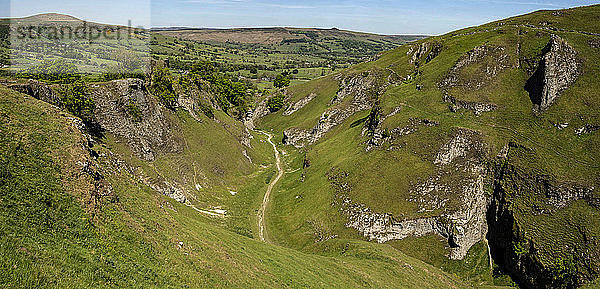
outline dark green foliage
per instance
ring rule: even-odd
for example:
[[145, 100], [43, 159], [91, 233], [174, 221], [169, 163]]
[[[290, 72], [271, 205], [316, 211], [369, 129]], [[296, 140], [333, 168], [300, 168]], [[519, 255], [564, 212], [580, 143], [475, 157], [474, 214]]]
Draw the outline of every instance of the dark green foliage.
[[135, 52], [131, 50], [128, 50], [122, 47], [112, 52], [112, 54], [107, 58], [116, 62], [108, 65], [105, 67], [106, 72], [101, 75], [101, 76], [104, 81], [108, 81], [117, 79], [132, 78], [138, 78], [143, 79], [145, 76], [142, 70], [142, 62], [139, 55]]
[[134, 100], [130, 99], [126, 105], [126, 110], [128, 114], [132, 117], [135, 122], [140, 121], [142, 116], [141, 111], [137, 105]]
[[214, 119], [214, 113], [213, 108], [209, 105], [206, 104], [202, 102], [200, 102], [199, 105], [200, 110], [208, 117], [212, 119]]
[[74, 115], [80, 118], [85, 122], [89, 123], [92, 121], [94, 113], [95, 105], [94, 101], [89, 97], [89, 93], [85, 84], [82, 80], [77, 80], [71, 84], [67, 84], [61, 88], [61, 100], [62, 106]]
[[152, 70], [151, 77], [150, 92], [159, 98], [159, 99], [167, 108], [174, 109], [177, 105], [178, 98], [176, 93], [173, 87], [173, 79], [171, 74], [169, 70], [161, 64], [159, 63], [154, 65]]
[[212, 75], [217, 72], [217, 70], [214, 65], [210, 62], [206, 61], [198, 61], [192, 65], [191, 72], [196, 73], [201, 76], [201, 77], [206, 78]]
[[561, 257], [555, 260], [553, 268], [553, 277], [555, 281], [559, 284], [567, 284], [571, 285], [573, 284], [577, 284], [577, 267], [573, 259], [572, 254], [567, 257]]
[[283, 107], [284, 103], [285, 96], [283, 94], [279, 93], [276, 94], [267, 101], [267, 107], [271, 112], [275, 112], [279, 110]]
[[80, 79], [80, 76], [77, 68], [74, 63], [70, 63], [62, 59], [58, 59], [56, 60], [45, 60], [40, 64], [29, 68], [25, 71], [18, 74], [17, 77], [35, 79], [45, 81], [51, 83], [61, 83], [63, 84], [72, 83]]
[[366, 127], [370, 134], [372, 134], [379, 125], [380, 124], [381, 114], [381, 108], [379, 105], [375, 105], [377, 106], [374, 106], [367, 118], [365, 123], [365, 127]]
[[203, 61], [194, 64], [190, 72], [190, 77], [204, 80], [210, 83], [210, 90], [216, 97], [218, 105], [227, 113], [231, 113], [231, 107], [235, 108], [234, 114], [239, 118], [243, 117], [250, 108], [250, 105], [252, 101], [249, 91], [249, 86], [245, 83], [240, 81], [236, 81], [232, 79], [227, 75], [218, 71], [212, 63]]
[[290, 85], [290, 79], [281, 74], [279, 74], [274, 81], [274, 86], [278, 88], [282, 88], [286, 87]]

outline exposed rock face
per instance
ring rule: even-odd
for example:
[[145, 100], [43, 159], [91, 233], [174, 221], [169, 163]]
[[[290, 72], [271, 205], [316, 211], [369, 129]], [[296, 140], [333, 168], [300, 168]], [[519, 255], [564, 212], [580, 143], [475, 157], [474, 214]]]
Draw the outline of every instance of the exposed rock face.
[[[139, 79], [121, 79], [99, 84], [93, 84], [89, 86], [90, 96], [95, 102], [94, 120], [105, 130], [125, 140], [127, 144], [138, 157], [152, 162], [159, 153], [181, 152], [183, 148], [182, 140], [176, 137], [175, 133], [178, 129], [175, 123], [168, 120], [168, 110], [158, 103], [158, 101], [147, 92], [143, 81]], [[15, 90], [29, 95], [56, 106], [61, 106], [60, 96], [52, 90], [51, 86], [37, 80], [30, 80], [25, 84], [13, 84], [8, 86]], [[135, 108], [140, 115], [133, 116], [130, 110]]]
[[93, 144], [93, 139], [86, 131], [84, 123], [78, 118], [70, 116], [64, 116], [70, 122], [78, 141], [74, 147], [65, 147], [64, 149], [68, 151], [71, 158], [69, 162], [61, 164], [62, 168], [62, 173], [68, 181], [63, 182], [63, 185], [68, 186], [69, 191], [76, 192], [81, 192], [84, 197], [84, 203], [86, 211], [95, 219], [101, 212], [102, 205], [107, 202], [113, 202], [118, 201], [118, 197], [114, 193], [112, 186], [101, 172], [101, 169], [97, 159], [98, 154], [91, 148]]
[[243, 121], [244, 125], [249, 129], [253, 130], [255, 126], [254, 122], [258, 119], [263, 117], [270, 113], [269, 112], [269, 111], [266, 104], [267, 103], [267, 99], [266, 99], [258, 103], [254, 109], [255, 110], [249, 110], [246, 116]]
[[284, 116], [288, 116], [301, 109], [302, 108], [312, 100], [317, 95], [314, 93], [312, 93], [307, 96], [301, 99], [297, 102], [295, 103], [291, 106], [286, 109], [283, 113]]
[[[170, 121], [168, 116], [170, 112], [146, 91], [143, 81], [138, 79], [123, 79], [101, 84], [90, 84], [91, 96], [96, 105], [94, 117], [103, 129], [124, 140], [134, 153], [144, 160], [153, 161], [159, 153], [177, 153], [183, 150], [183, 141], [174, 134], [179, 130], [175, 123]], [[139, 112], [139, 118], [132, 117], [128, 110], [132, 107], [136, 107]]]
[[[440, 83], [440, 87], [445, 88], [450, 88], [459, 85], [474, 89], [478, 89], [482, 87], [486, 84], [486, 81], [494, 77], [507, 68], [511, 67], [510, 60], [505, 48], [500, 46], [481, 45], [463, 55], [454, 65], [445, 79]], [[485, 79], [472, 78], [468, 79], [463, 79], [459, 76], [461, 71], [468, 66], [482, 61], [488, 57], [494, 57], [494, 64], [486, 66], [483, 70]]]
[[[456, 99], [456, 97], [450, 94], [449, 90], [453, 88], [460, 88], [465, 90], [474, 91], [480, 90], [487, 86], [498, 74], [512, 66], [510, 58], [505, 47], [500, 46], [482, 45], [475, 48], [459, 58], [448, 74], [438, 85], [440, 89], [444, 92], [443, 101], [451, 103], [450, 110], [454, 112], [460, 109], [465, 109], [473, 111], [476, 115], [480, 115], [481, 113], [495, 110], [497, 107], [495, 104], [483, 101], [467, 101]], [[472, 65], [486, 65], [477, 73], [467, 77], [462, 74], [464, 69]]]
[[383, 114], [377, 106], [375, 106], [368, 118], [362, 131], [362, 136], [368, 135], [371, 136], [366, 142], [366, 147], [365, 149], [367, 152], [373, 149], [382, 147], [382, 146], [387, 143], [391, 144], [386, 148], [389, 150], [397, 149], [396, 141], [403, 136], [411, 134], [419, 130], [420, 127], [425, 126], [437, 126], [440, 124], [435, 121], [427, 119], [413, 118], [409, 118], [409, 123], [402, 127], [397, 127], [391, 130], [384, 129], [380, 126], [386, 119], [397, 114], [402, 110], [401, 106], [396, 107], [388, 114]]
[[583, 127], [576, 129], [575, 133], [577, 134], [575, 135], [582, 135], [587, 134], [600, 130], [600, 125], [585, 124]]
[[580, 64], [577, 58], [577, 51], [564, 40], [553, 34], [550, 40], [543, 52], [544, 54], [539, 64], [537, 69], [527, 82], [525, 88], [529, 93], [531, 101], [541, 111], [548, 109], [558, 98], [562, 92], [568, 88], [578, 77], [580, 73]]
[[[375, 213], [362, 204], [356, 204], [342, 194], [352, 187], [338, 177], [330, 177], [330, 181], [337, 187], [340, 209], [350, 218], [346, 225], [356, 229], [369, 239], [382, 243], [390, 240], [401, 239], [411, 236], [421, 236], [432, 233], [437, 234], [447, 239], [451, 248], [450, 259], [463, 259], [472, 246], [485, 238], [487, 231], [486, 214], [488, 202], [484, 189], [484, 184], [486, 173], [482, 158], [485, 148], [478, 132], [467, 130], [459, 130], [451, 140], [442, 146], [434, 162], [438, 167], [438, 174], [424, 182], [416, 185], [410, 193], [412, 197], [408, 201], [417, 202], [420, 212], [442, 210], [442, 214], [436, 217], [414, 219], [410, 220], [399, 220], [389, 213]], [[448, 197], [458, 195], [460, 206], [456, 208], [447, 208]], [[459, 183], [445, 181], [445, 177], [460, 172], [462, 179]]]
[[442, 50], [442, 45], [436, 42], [424, 42], [415, 47], [413, 46], [409, 49], [407, 53], [410, 57], [409, 62], [417, 67], [421, 66], [421, 61], [424, 64], [428, 63], [436, 57]]
[[450, 229], [444, 224], [436, 218], [427, 218], [411, 220], [397, 220], [390, 214], [386, 214], [374, 213], [368, 208], [361, 204], [354, 204], [350, 199], [346, 198], [342, 200], [343, 206], [343, 212], [349, 216], [349, 220], [346, 226], [357, 229], [359, 231], [370, 240], [374, 240], [379, 243], [383, 243], [392, 240], [397, 240], [412, 236], [418, 237], [433, 233], [448, 237]]
[[466, 155], [467, 151], [471, 145], [470, 140], [465, 136], [459, 133], [457, 136], [443, 146], [442, 147], [436, 157], [434, 164], [442, 165], [446, 165], [451, 163], [455, 158], [459, 157], [463, 157]]
[[[489, 229], [488, 237], [491, 253], [496, 263], [504, 268], [522, 288], [576, 288], [599, 275], [600, 261], [597, 256], [597, 242], [588, 230], [578, 226], [577, 216], [570, 216], [568, 220], [570, 235], [566, 240], [556, 240], [558, 244], [539, 244], [537, 239], [532, 237], [532, 227], [526, 227], [524, 212], [529, 216], [546, 216], [549, 223], [561, 211], [577, 201], [583, 200], [593, 207], [598, 207], [597, 200], [593, 195], [594, 187], [588, 187], [572, 182], [560, 182], [547, 175], [541, 175], [531, 171], [518, 168], [511, 164], [509, 151], [520, 147], [511, 143], [504, 154], [498, 157], [493, 167], [493, 195], [487, 214]], [[540, 257], [540, 251], [551, 251], [557, 260], [550, 260]], [[567, 248], [566, 255], [558, 259], [557, 252], [561, 248]], [[581, 241], [574, 244], [570, 238]], [[563, 234], [551, 232], [554, 236]]]
[[[284, 131], [283, 143], [291, 145], [300, 148], [311, 144], [317, 141], [327, 132], [332, 128], [336, 126], [355, 113], [363, 110], [370, 109], [373, 105], [373, 100], [378, 96], [379, 92], [375, 76], [360, 74], [346, 77], [341, 80], [341, 86], [331, 103], [333, 107], [323, 113], [320, 118], [318, 124], [311, 129], [307, 130], [296, 128], [291, 128]], [[344, 99], [352, 97], [352, 100], [347, 103], [342, 103]], [[384, 85], [381, 89], [385, 89]]]
[[478, 116], [485, 112], [493, 111], [497, 109], [496, 105], [492, 103], [465, 101], [457, 100], [449, 94], [445, 94], [442, 99], [446, 102], [451, 103], [450, 107], [449, 107], [452, 112], [456, 112], [460, 109], [466, 109], [471, 111]]
[[374, 91], [373, 91], [376, 87], [376, 81], [375, 76], [371, 76], [371, 73], [368, 73], [368, 75], [360, 74], [348, 76], [341, 79], [340, 83], [340, 87], [337, 93], [329, 105], [334, 105], [342, 102], [346, 97], [353, 96], [354, 98], [354, 102], [363, 102], [367, 100], [373, 96]]
[[8, 85], [8, 87], [19, 92], [29, 95], [35, 98], [56, 106], [60, 106], [61, 104], [60, 96], [53, 91], [48, 85], [42, 82], [35, 80], [30, 80], [25, 84], [14, 84]]

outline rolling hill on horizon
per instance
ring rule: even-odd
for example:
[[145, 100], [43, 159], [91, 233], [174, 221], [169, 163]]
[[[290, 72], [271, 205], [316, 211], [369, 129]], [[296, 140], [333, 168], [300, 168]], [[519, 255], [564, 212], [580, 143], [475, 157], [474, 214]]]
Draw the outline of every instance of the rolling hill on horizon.
[[[128, 55], [147, 58], [145, 73], [106, 75], [103, 70], [79, 70], [49, 51], [29, 49], [17, 62], [36, 59], [28, 73], [1, 70], [0, 80], [0, 288], [424, 288], [597, 288], [600, 284], [600, 85], [600, 4], [563, 10], [542, 10], [432, 37], [375, 35], [331, 29], [279, 28], [136, 30], [135, 39], [149, 44], [150, 51], [127, 49], [131, 42], [72, 41], [76, 64], [130, 65]], [[52, 24], [77, 21], [69, 16], [46, 14], [28, 19]], [[121, 47], [120, 54], [104, 53], [109, 48]]]

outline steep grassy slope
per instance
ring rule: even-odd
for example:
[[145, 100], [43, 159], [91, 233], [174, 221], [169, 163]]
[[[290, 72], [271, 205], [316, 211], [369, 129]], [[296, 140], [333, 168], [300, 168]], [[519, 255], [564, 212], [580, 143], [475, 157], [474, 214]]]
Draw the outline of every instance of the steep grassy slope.
[[[520, 285], [539, 288], [579, 286], [598, 276], [599, 249], [597, 218], [597, 206], [600, 166], [598, 122], [600, 95], [596, 79], [600, 72], [598, 21], [587, 21], [600, 17], [600, 5], [558, 11], [542, 11], [426, 39], [385, 53], [378, 59], [288, 90], [288, 105], [308, 102], [296, 112], [271, 114], [261, 120], [259, 127], [272, 130], [282, 138], [288, 155], [286, 165], [297, 172], [285, 176], [279, 189], [275, 190], [269, 226], [272, 239], [281, 244], [301, 249], [328, 238], [363, 238], [385, 242], [407, 253], [478, 283], [499, 284], [506, 282], [498, 276], [507, 271]], [[558, 95], [547, 108], [538, 104], [526, 84], [541, 74], [549, 96], [554, 88]], [[488, 262], [486, 245], [489, 239], [494, 264]], [[552, 84], [553, 79], [576, 79], [565, 84]]]
[[[227, 225], [161, 194], [141, 182], [136, 166], [144, 166], [143, 160], [123, 162], [117, 155], [135, 157], [109, 137], [106, 142], [91, 142], [80, 130], [82, 126], [79, 120], [45, 103], [0, 86], [1, 147], [0, 160], [2, 167], [0, 178], [0, 273], [0, 285], [5, 288], [45, 287], [60, 288], [103, 287], [107, 288], [138, 287], [174, 288], [241, 287], [341, 287], [464, 288], [461, 282], [435, 268], [403, 254], [388, 246], [380, 246], [360, 241], [329, 242], [314, 255], [267, 244], [224, 229]], [[190, 146], [181, 156], [201, 162], [203, 158], [193, 154], [201, 152], [194, 145], [205, 122], [200, 123], [181, 112], [177, 119]], [[179, 156], [164, 155], [155, 162], [167, 174], [174, 162], [182, 166]], [[257, 192], [239, 191], [240, 198], [261, 194]], [[344, 253], [329, 252], [328, 247], [344, 247]], [[260, 177], [254, 178], [264, 183], [264, 174], [255, 171]], [[213, 133], [219, 129], [208, 128]], [[239, 183], [245, 184], [243, 176]]]

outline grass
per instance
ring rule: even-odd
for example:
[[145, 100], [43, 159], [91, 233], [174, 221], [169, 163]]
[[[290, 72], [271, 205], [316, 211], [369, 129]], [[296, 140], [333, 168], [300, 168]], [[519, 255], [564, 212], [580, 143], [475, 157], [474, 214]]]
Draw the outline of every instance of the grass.
[[[419, 126], [415, 132], [367, 152], [361, 122], [370, 111], [359, 111], [325, 134], [323, 138], [309, 147], [298, 149], [278, 143], [286, 173], [275, 188], [267, 211], [266, 228], [271, 245], [253, 239], [257, 234], [256, 213], [274, 170], [272, 151], [262, 135], [252, 132], [251, 149], [239, 144], [244, 128], [221, 112], [216, 112], [217, 123], [203, 116], [200, 123], [181, 110], [170, 115], [170, 120], [177, 123], [186, 142], [184, 153], [162, 155], [153, 163], [138, 160], [119, 140], [110, 136], [94, 148], [108, 156], [99, 160], [119, 202], [104, 202], [97, 221], [88, 222], [85, 190], [61, 190], [59, 172], [71, 169], [63, 164], [74, 163], [61, 148], [67, 147], [76, 152], [77, 140], [60, 114], [33, 100], [2, 89], [3, 147], [15, 147], [19, 138], [33, 154], [2, 154], [2, 161], [23, 160], [23, 166], [11, 165], [1, 173], [13, 190], [3, 190], [2, 198], [2, 268], [0, 279], [6, 287], [36, 286], [43, 283], [56, 287], [259, 287], [405, 287], [423, 288], [512, 286], [512, 282], [493, 264], [490, 269], [487, 247], [483, 241], [472, 247], [464, 261], [452, 261], [447, 258], [446, 240], [431, 235], [379, 244], [368, 242], [356, 231], [346, 227], [347, 219], [334, 204], [335, 193], [326, 176], [332, 168], [349, 173], [350, 198], [376, 212], [407, 219], [442, 215], [463, 206], [459, 195], [439, 195], [449, 199], [446, 209], [419, 213], [417, 205], [409, 200], [411, 188], [438, 172], [433, 162], [439, 149], [461, 128], [480, 131], [488, 149], [486, 160], [492, 160], [508, 142], [515, 142], [527, 149], [511, 152], [510, 163], [532, 176], [542, 176], [554, 183], [598, 187], [598, 133], [575, 136], [575, 130], [585, 124], [597, 124], [600, 95], [596, 83], [599, 73], [600, 53], [587, 42], [596, 37], [567, 31], [552, 32], [567, 40], [579, 53], [583, 73], [546, 113], [534, 114], [529, 96], [523, 88], [528, 76], [528, 67], [517, 67], [518, 59], [536, 59], [549, 37], [548, 30], [514, 26], [526, 23], [536, 24], [547, 18], [557, 27], [598, 33], [597, 22], [582, 20], [594, 18], [600, 5], [566, 11], [561, 17], [544, 12], [509, 19], [504, 26], [493, 23], [423, 40], [439, 42], [444, 48], [434, 60], [418, 68], [421, 73], [415, 80], [395, 83], [382, 92], [379, 101], [385, 114], [400, 106], [400, 112], [380, 125], [389, 130], [408, 126], [415, 118], [436, 121], [439, 126]], [[535, 208], [548, 208], [547, 197], [538, 187], [516, 182], [518, 190], [510, 191], [511, 210], [527, 239], [535, 244], [537, 261], [550, 268], [579, 252], [586, 252], [594, 265], [599, 260], [597, 209], [582, 200], [540, 215]], [[259, 127], [274, 134], [276, 142], [282, 139], [284, 130], [291, 127], [306, 129], [314, 127], [338, 91], [341, 77], [374, 73], [380, 82], [413, 74], [416, 68], [409, 62], [409, 44], [382, 54], [378, 59], [287, 88], [287, 106], [313, 93], [317, 96], [293, 115], [271, 114], [259, 121]], [[489, 57], [458, 73], [464, 83], [447, 91], [459, 100], [492, 102], [499, 108], [478, 116], [466, 109], [451, 113], [438, 85], [464, 54], [483, 44], [504, 47], [511, 65], [490, 79], [481, 71], [496, 63]], [[140, 174], [156, 180], [162, 179], [184, 185], [194, 205], [200, 208], [220, 207], [228, 211], [224, 219], [207, 216], [148, 189], [129, 173], [115, 168], [108, 152], [114, 152]], [[159, 55], [171, 55], [187, 44], [164, 37]], [[68, 212], [65, 221], [49, 218], [59, 235], [40, 231], [46, 213], [55, 216]], [[190, 45], [209, 51], [220, 62], [233, 50], [194, 43]], [[23, 213], [32, 216], [33, 228], [17, 222], [12, 216]], [[445, 172], [450, 183], [465, 178], [464, 172]], [[19, 204], [19, 196], [25, 196], [38, 207]], [[482, 82], [479, 89], [472, 88], [465, 78]], [[551, 124], [569, 122], [569, 127], [560, 131]], [[310, 167], [302, 169], [305, 154], [310, 161]], [[50, 196], [26, 190], [38, 187]], [[332, 237], [320, 242], [319, 236]], [[345, 108], [349, 99], [338, 105]], [[252, 163], [242, 153], [245, 149]]]
[[[518, 58], [539, 60], [541, 51], [549, 39], [550, 31], [512, 26], [522, 23], [536, 23], [549, 17], [550, 12], [542, 12], [501, 21], [510, 24], [499, 28], [496, 22], [416, 42], [439, 42], [444, 48], [436, 58], [418, 69], [423, 73], [415, 80], [390, 86], [379, 99], [385, 114], [400, 106], [400, 113], [385, 120], [382, 127], [390, 130], [406, 126], [411, 118], [428, 119], [438, 122], [440, 126], [419, 128], [417, 132], [400, 138], [393, 143], [400, 149], [388, 151], [390, 144], [366, 153], [364, 142], [369, 139], [361, 134], [362, 125], [352, 127], [352, 123], [368, 115], [368, 111], [358, 112], [330, 131], [314, 145], [298, 151], [290, 146], [281, 148], [292, 153], [287, 157], [289, 170], [301, 167], [301, 156], [306, 152], [311, 161], [311, 167], [307, 169], [305, 183], [300, 182], [300, 172], [284, 176], [278, 189], [274, 190], [273, 210], [268, 221], [273, 233], [272, 238], [281, 244], [300, 249], [310, 248], [317, 230], [312, 224], [316, 223], [342, 238], [361, 238], [356, 232], [345, 228], [346, 218], [331, 205], [335, 195], [327, 180], [326, 173], [334, 167], [347, 172], [353, 189], [348, 193], [354, 202], [361, 203], [379, 213], [389, 213], [401, 219], [435, 216], [461, 205], [461, 201], [454, 196], [439, 196], [450, 198], [446, 210], [418, 214], [415, 204], [407, 200], [411, 187], [436, 173], [432, 163], [439, 148], [448, 141], [457, 128], [468, 128], [482, 132], [490, 160], [506, 143], [514, 141], [528, 148], [535, 157], [519, 156], [511, 159], [517, 166], [549, 176], [556, 183], [571, 182], [590, 187], [598, 187], [598, 144], [600, 133], [575, 136], [575, 130], [587, 123], [597, 124], [600, 95], [594, 79], [598, 77], [599, 50], [587, 44], [594, 36], [562, 31], [552, 32], [567, 40], [578, 52], [584, 72], [549, 110], [539, 115], [533, 113], [530, 99], [523, 86], [529, 76], [526, 67], [517, 67]], [[292, 116], [273, 114], [261, 120], [260, 127], [280, 134], [286, 129], [292, 127], [307, 129], [316, 125], [321, 114], [329, 108], [328, 102], [336, 95], [339, 77], [369, 71], [392, 71], [401, 77], [411, 74], [414, 70], [407, 55], [409, 44], [383, 54], [378, 60], [360, 64], [333, 75], [293, 87], [288, 90], [292, 103], [312, 92], [318, 96]], [[590, 243], [582, 245], [581, 236], [595, 235], [595, 222], [589, 222], [598, 211], [581, 201], [553, 215], [531, 215], [531, 196], [515, 194], [519, 222], [535, 233], [531, 237], [541, 248], [538, 255], [548, 265], [565, 255], [549, 250], [557, 239], [564, 240], [564, 246], [583, 246], [595, 252], [597, 246]], [[453, 114], [442, 100], [443, 93], [438, 85], [458, 60], [469, 51], [484, 44], [503, 48], [508, 57], [508, 67], [489, 79], [483, 71], [496, 63], [489, 57], [459, 72], [459, 79], [483, 82], [480, 89], [461, 84], [448, 91], [459, 100], [489, 102], [498, 105], [497, 110], [477, 116], [464, 108]], [[432, 254], [420, 255], [421, 249], [446, 240], [419, 239], [395, 242], [394, 247], [478, 284], [482, 282], [490, 286], [506, 284], [502, 276], [493, 277], [491, 272], [483, 272], [473, 260], [450, 266], [441, 249], [432, 250]], [[596, 22], [583, 22], [584, 17], [595, 17], [599, 5], [565, 11], [562, 17], [554, 17], [551, 22], [560, 28], [594, 32], [598, 29]], [[558, 130], [551, 123], [571, 123], [567, 129]], [[476, 245], [473, 254], [483, 256], [481, 245]], [[454, 172], [452, 178], [461, 179], [461, 172]], [[574, 228], [565, 229], [565, 224], [576, 224]], [[599, 254], [592, 253], [592, 259], [597, 261]], [[458, 35], [467, 32], [477, 32], [469, 35]], [[546, 196], [535, 196], [542, 201]], [[418, 83], [423, 89], [414, 89]], [[515, 53], [520, 44], [520, 54]]]
[[[82, 201], [90, 196], [62, 189], [79, 180], [58, 177], [71, 163], [68, 155], [55, 151], [69, 147], [78, 148], [80, 155], [87, 154], [80, 145], [80, 136], [72, 128], [68, 116], [40, 101], [0, 88], [1, 136], [3, 170], [0, 182], [0, 214], [2, 228], [0, 238], [0, 286], [7, 288], [37, 287], [44, 288], [70, 288], [93, 287], [97, 288], [132, 287], [154, 288], [283, 287], [301, 288], [312, 287], [374, 287], [439, 288], [443, 287], [466, 288], [465, 284], [433, 267], [403, 254], [389, 247], [349, 239], [343, 254], [330, 251], [319, 254], [301, 252], [260, 242], [224, 228], [192, 209], [155, 192], [138, 181], [127, 170], [119, 169], [109, 153], [112, 144], [97, 144], [92, 148], [99, 153], [98, 164], [113, 189], [114, 197], [99, 201], [97, 219], [91, 221]], [[256, 176], [246, 185], [261, 188], [264, 184], [266, 171], [256, 171]], [[258, 194], [240, 192], [238, 196], [251, 200]], [[338, 246], [337, 239], [331, 246]]]

